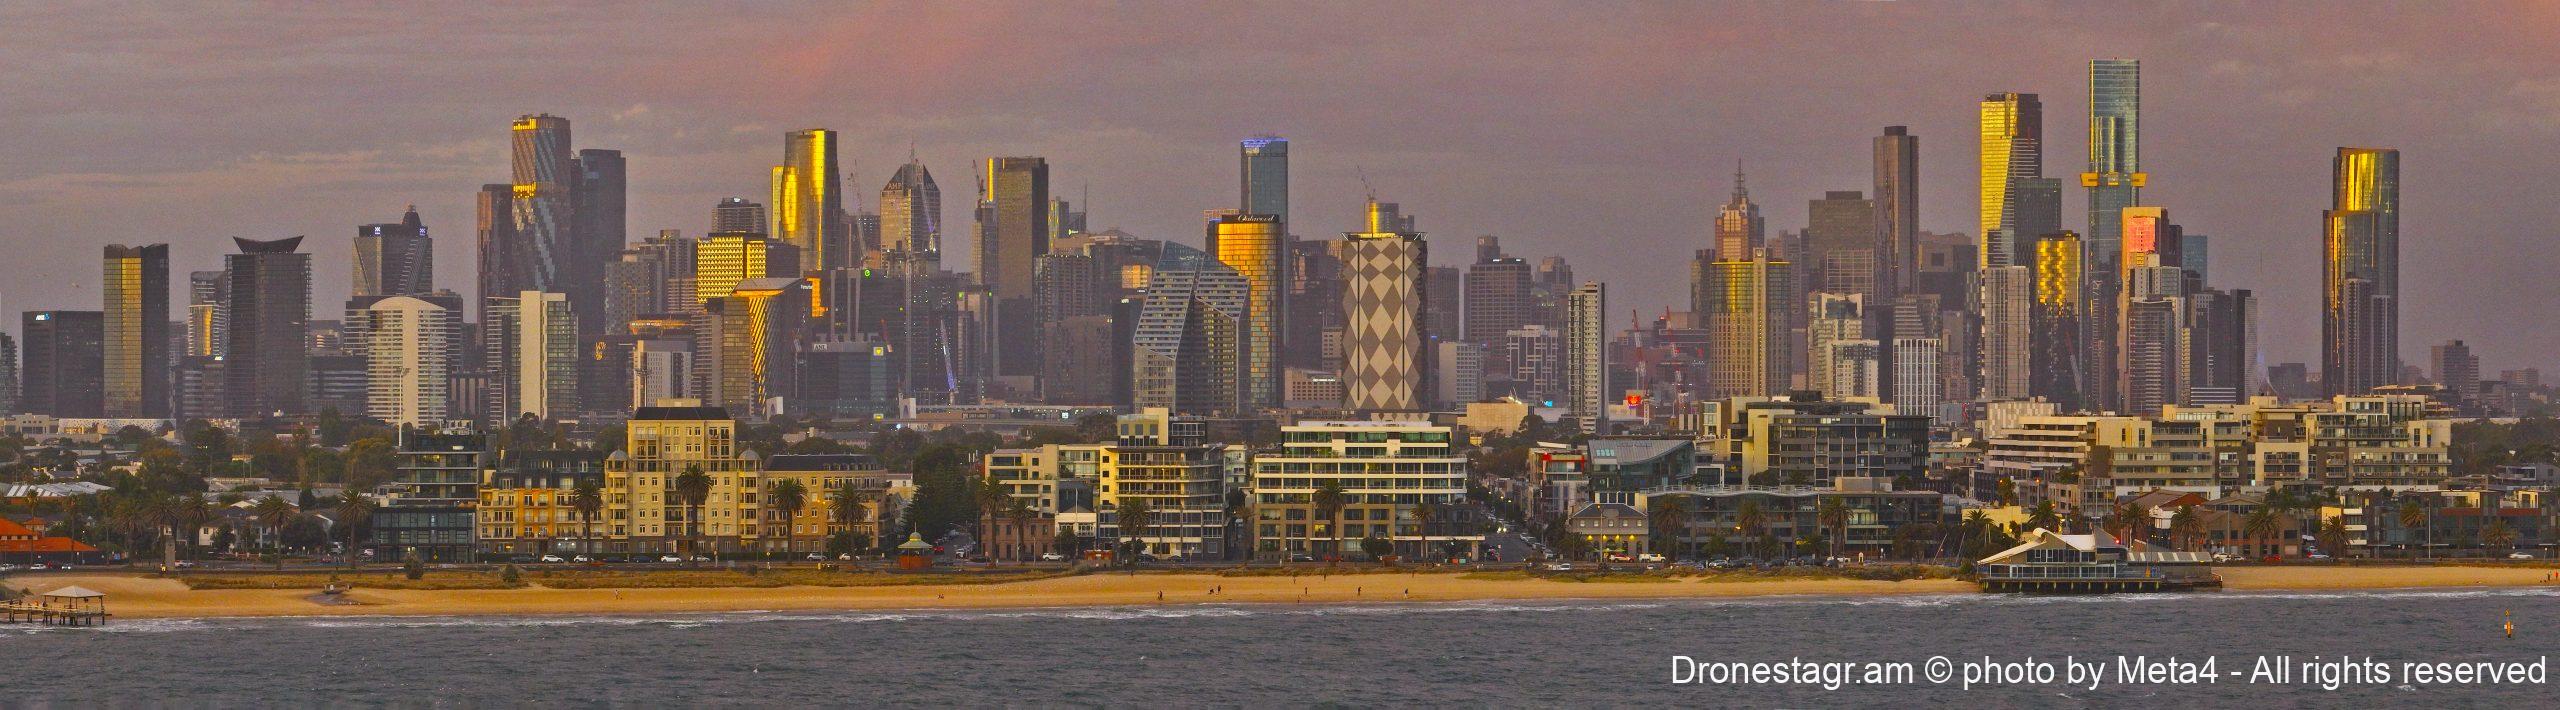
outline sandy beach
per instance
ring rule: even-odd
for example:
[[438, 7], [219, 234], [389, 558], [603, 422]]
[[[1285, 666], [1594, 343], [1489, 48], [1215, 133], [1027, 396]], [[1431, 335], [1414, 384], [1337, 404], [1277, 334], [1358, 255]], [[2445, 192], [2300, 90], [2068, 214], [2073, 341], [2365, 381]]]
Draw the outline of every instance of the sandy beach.
[[[76, 584], [104, 592], [117, 619], [274, 616], [620, 614], [773, 610], [836, 610], [1039, 607], [1227, 603], [1440, 602], [1486, 600], [1707, 598], [1794, 595], [1843, 596], [1973, 593], [1972, 583], [1949, 579], [1886, 581], [1838, 579], [1737, 580], [1705, 578], [1658, 578], [1642, 581], [1568, 581], [1470, 578], [1456, 573], [1429, 572], [1416, 574], [1378, 574], [1226, 577], [1212, 574], [1106, 573], [993, 584], [826, 587], [554, 589], [537, 586], [516, 589], [438, 590], [356, 589], [334, 605], [316, 601], [316, 584], [310, 589], [191, 589], [178, 581], [139, 574], [105, 573], [9, 578], [6, 585], [40, 591]], [[2249, 591], [2532, 586], [2549, 584], [2553, 569], [2514, 567], [2286, 567], [2221, 568], [2228, 589]]]

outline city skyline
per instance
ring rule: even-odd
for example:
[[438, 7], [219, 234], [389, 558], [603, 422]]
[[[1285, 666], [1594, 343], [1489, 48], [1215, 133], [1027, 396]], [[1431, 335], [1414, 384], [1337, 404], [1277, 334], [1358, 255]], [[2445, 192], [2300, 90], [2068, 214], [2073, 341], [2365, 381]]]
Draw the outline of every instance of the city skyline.
[[[560, 31], [573, 39], [557, 50], [434, 24], [398, 27], [442, 48], [359, 54], [340, 47], [380, 30], [359, 10], [304, 19], [326, 42], [240, 49], [248, 19], [137, 11], [130, 37], [73, 47], [46, 38], [57, 18], [0, 9], [23, 32], [0, 56], [36, 51], [86, 60], [20, 63], [36, 70], [0, 80], [25, 106], [0, 120], [0, 241], [26, 250], [0, 303], [17, 310], [91, 307], [98, 297], [81, 280], [37, 278], [108, 243], [169, 241], [174, 271], [212, 269], [232, 236], [266, 240], [308, 233], [316, 263], [345, 263], [351, 245], [339, 235], [416, 202], [427, 224], [460, 230], [472, 217], [472, 190], [505, 169], [504, 120], [545, 112], [579, 121], [580, 144], [619, 147], [631, 158], [629, 242], [663, 227], [701, 234], [708, 200], [768, 192], [775, 138], [802, 127], [841, 130], [849, 202], [877, 209], [870, 187], [890, 177], [910, 149], [948, 174], [991, 156], [1038, 155], [1050, 160], [1055, 192], [1084, 194], [1095, 226], [1189, 243], [1199, 210], [1233, 203], [1233, 140], [1268, 132], [1295, 142], [1291, 232], [1316, 237], [1355, 228], [1363, 183], [1424, 218], [1443, 255], [1482, 233], [1503, 236], [1519, 254], [1573, 253], [1585, 278], [1614, 284], [1613, 308], [1649, 314], [1685, 300], [1682, 258], [1711, 238], [1693, 231], [1724, 194], [1724, 165], [1745, 160], [1775, 232], [1803, 227], [1793, 201], [1872, 185], [1868, 141], [1884, 125], [1908, 125], [1920, 142], [1921, 231], [1972, 231], [1973, 102], [1989, 91], [2035, 92], [2045, 100], [2048, 171], [2068, 171], [2085, 147], [2086, 62], [2114, 56], [2144, 60], [2145, 201], [2174, 209], [2192, 230], [2217, 235], [2215, 282], [2262, 294], [2267, 362], [2318, 362], [2318, 240], [2329, 157], [2337, 146], [2392, 146], [2410, 156], [2401, 360], [2422, 362], [2424, 345], [2462, 337], [2487, 361], [2534, 367], [2560, 336], [2497, 326], [2560, 294], [2559, 288], [2498, 257], [2552, 221], [2530, 194], [2532, 164], [2505, 148], [2560, 133], [2546, 114], [2556, 89], [2534, 77], [2560, 56], [2495, 57], [2429, 40], [2428, 16], [2411, 12], [2391, 34], [2265, 7], [2205, 17], [2155, 11], [2035, 11], [1995, 22], [2040, 28], [1991, 67], [1928, 38], [1992, 16], [1990, 5], [1721, 12], [1707, 42], [1680, 36], [1707, 27], [1707, 12], [1670, 6], [1633, 13], [1645, 21], [1578, 18], [1530, 45], [1568, 58], [1546, 64], [1524, 50], [1457, 67], [1402, 49], [1365, 73], [1324, 58], [1317, 47], [1372, 46], [1412, 30], [1416, 47], [1443, 46], [1468, 29], [1497, 31], [1501, 17], [1393, 15], [1361, 30], [1330, 30], [1322, 13], [1274, 13], [1281, 46], [1256, 57], [1281, 83], [1242, 92], [1176, 32], [1147, 32], [1145, 46], [1177, 61], [1139, 72], [1147, 53], [986, 52], [970, 32], [1033, 23], [1136, 30], [1203, 11], [1161, 13], [853, 9], [809, 22], [808, 38], [679, 72], [647, 72], [697, 57], [676, 49], [609, 46], [639, 61], [571, 83], [547, 76], [455, 91], [478, 54], [578, 69], [610, 31], [744, 33], [795, 18], [765, 10], [721, 14], [716, 22], [657, 12], [649, 22], [565, 12], [507, 19], [530, 32]], [[1787, 30], [1863, 39], [1909, 55], [1897, 71], [1827, 72], [1752, 36]], [[84, 86], [174, 100], [174, 115], [236, 117], [180, 126], [153, 115], [77, 122], [120, 105], [58, 90], [76, 71]], [[1474, 102], [1465, 90], [1406, 94], [1410, 106], [1370, 95], [1427, 84], [1553, 94], [1554, 102]], [[864, 75], [885, 53], [922, 47], [925, 72], [905, 82]], [[149, 76], [112, 53], [187, 52], [193, 65], [176, 75]], [[987, 98], [1022, 86], [1079, 111], [1037, 111]], [[315, 272], [314, 303], [335, 303], [348, 287], [342, 268]], [[445, 239], [436, 260], [471, 264], [471, 239]], [[197, 98], [163, 83], [183, 78], [226, 88]], [[383, 73], [402, 59], [415, 62], [415, 91]], [[1566, 104], [1609, 104], [1620, 109], [1594, 123]], [[2079, 196], [2066, 194], [2064, 225], [2087, 223]], [[2486, 30], [2499, 37], [2530, 39], [2529, 20]], [[1188, 99], [1137, 111], [1126, 98], [1159, 95]], [[2528, 20], [2553, 13], [2520, 5], [2487, 5]], [[1821, 108], [1815, 120], [1774, 120], [1792, 107]], [[1715, 105], [1726, 96], [1750, 97], [1751, 111]], [[943, 263], [970, 264], [961, 238]], [[437, 287], [470, 292], [451, 269]], [[2264, 38], [2269, 27], [2320, 40]]]

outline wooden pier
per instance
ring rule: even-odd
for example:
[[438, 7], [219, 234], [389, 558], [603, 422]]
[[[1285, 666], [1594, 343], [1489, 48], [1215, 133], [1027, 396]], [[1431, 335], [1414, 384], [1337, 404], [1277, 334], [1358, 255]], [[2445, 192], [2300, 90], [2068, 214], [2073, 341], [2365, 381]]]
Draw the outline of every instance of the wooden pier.
[[71, 608], [24, 602], [10, 602], [0, 605], [0, 618], [9, 623], [33, 623], [62, 626], [96, 626], [104, 624], [110, 614], [101, 609]]

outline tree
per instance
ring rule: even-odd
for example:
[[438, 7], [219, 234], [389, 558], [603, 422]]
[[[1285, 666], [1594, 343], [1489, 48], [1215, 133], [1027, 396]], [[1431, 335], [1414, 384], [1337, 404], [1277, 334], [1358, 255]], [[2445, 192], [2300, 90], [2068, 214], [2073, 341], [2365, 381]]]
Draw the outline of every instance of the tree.
[[2195, 505], [2185, 505], [2179, 507], [2171, 516], [2170, 524], [2172, 540], [2183, 540], [2187, 542], [2180, 547], [2195, 548], [2204, 535], [2204, 523], [2202, 514], [2198, 512]]
[[688, 547], [685, 564], [692, 567], [695, 563], [694, 558], [699, 554], [703, 512], [713, 480], [697, 465], [689, 465], [675, 478], [674, 485], [678, 497], [687, 512], [687, 533]]
[[1848, 512], [1845, 504], [1835, 497], [1826, 497], [1821, 499], [1817, 506], [1817, 522], [1829, 538], [1832, 557], [1840, 556], [1841, 547], [1844, 543]]
[[2316, 536], [2324, 551], [2341, 559], [2345, 557], [2348, 534], [2343, 517], [2327, 519], [2321, 526]]
[[1311, 501], [1318, 516], [1330, 520], [1330, 526], [1333, 538], [1332, 554], [1338, 558], [1341, 552], [1343, 533], [1341, 526], [1341, 516], [1346, 500], [1344, 488], [1338, 480], [1328, 480], [1313, 492]]
[[355, 565], [361, 533], [374, 509], [372, 501], [351, 489], [342, 493], [335, 508], [343, 533], [342, 537], [345, 545], [342, 551], [345, 565], [351, 568]]
[[1010, 497], [1003, 513], [1014, 526], [1016, 541], [1014, 556], [1017, 562], [1025, 561], [1025, 552], [1028, 548], [1028, 525], [1037, 516], [1027, 499]]
[[281, 545], [283, 527], [297, 515], [295, 508], [277, 496], [268, 496], [255, 505], [251, 516], [268, 531], [268, 541], [271, 552], [275, 555], [276, 568], [281, 571], [283, 562], [283, 551]]
[[2427, 556], [2432, 557], [2431, 543], [2432, 531], [2432, 510], [2424, 507], [2416, 500], [2404, 501], [2398, 512], [2398, 519], [2403, 528], [2411, 531], [2424, 530], [2429, 543], [2425, 547]]
[[1675, 495], [1655, 496], [1650, 502], [1648, 514], [1652, 537], [1662, 543], [1651, 547], [1665, 555], [1667, 560], [1676, 560], [1680, 545], [1680, 538], [1685, 534], [1690, 512], [1687, 496]]
[[168, 520], [173, 536], [180, 544], [192, 546], [197, 539], [197, 533], [219, 516], [218, 508], [201, 493], [191, 493], [177, 498], [168, 511]]
[[981, 549], [992, 553], [993, 527], [1010, 493], [990, 474], [976, 479], [972, 494], [974, 505], [973, 515], [978, 522], [978, 529], [985, 534], [978, 536], [978, 544]]
[[2138, 539], [2149, 524], [2150, 512], [2131, 498], [2126, 498], [2112, 507], [2109, 512], [2111, 532], [2120, 540]]
[[[1139, 542], [1151, 529], [1155, 521], [1152, 506], [1144, 499], [1125, 499], [1118, 504], [1117, 520], [1124, 548], [1128, 542]], [[1136, 561], [1133, 556], [1130, 562]]]
[[864, 499], [865, 494], [851, 481], [847, 481], [829, 496], [829, 512], [833, 521], [848, 531], [853, 531], [856, 526], [863, 521], [866, 511]]
[[2032, 508], [2026, 520], [2026, 526], [2030, 529], [2043, 529], [2056, 532], [2064, 532], [2060, 530], [2061, 522], [2061, 517], [2053, 501], [2045, 499]]
[[[2246, 517], [2243, 524], [2243, 534], [2248, 535], [2261, 550], [2270, 544], [2270, 540], [2282, 532], [2281, 516], [2274, 507], [2262, 504], [2253, 509]], [[2275, 554], [2272, 550], [2267, 554]]]
[[1361, 543], [1362, 551], [1373, 561], [1379, 561], [1393, 552], [1393, 543], [1386, 538], [1374, 534], [1364, 538]]
[[1430, 532], [1429, 527], [1432, 521], [1442, 514], [1441, 504], [1426, 500], [1408, 510], [1417, 525], [1417, 540], [1416, 549], [1418, 555], [1427, 556]]
[[1997, 502], [2004, 506], [2016, 505], [2017, 497], [2017, 487], [2013, 478], [2003, 477], [1996, 482], [1996, 492]]
[[795, 551], [796, 537], [796, 516], [805, 508], [809, 498], [809, 491], [803, 483], [795, 479], [786, 479], [773, 484], [766, 499], [773, 509], [781, 513], [785, 543], [784, 550], [786, 560]]
[[604, 501], [600, 484], [593, 479], [582, 479], [573, 486], [569, 501], [573, 511], [580, 518], [582, 546], [586, 554], [591, 556], [595, 553], [592, 529], [595, 520], [600, 514]]
[[2503, 552], [2519, 538], [2517, 532], [2509, 526], [2502, 517], [2496, 517], [2480, 532], [2480, 541], [2494, 552]]

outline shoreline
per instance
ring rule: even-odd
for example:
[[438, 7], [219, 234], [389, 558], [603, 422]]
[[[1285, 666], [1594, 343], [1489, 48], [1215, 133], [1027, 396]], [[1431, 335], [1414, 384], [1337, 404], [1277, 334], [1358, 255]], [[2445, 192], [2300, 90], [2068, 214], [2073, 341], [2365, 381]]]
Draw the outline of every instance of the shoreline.
[[[1974, 583], [1952, 579], [1885, 581], [1846, 579], [1722, 580], [1710, 577], [1596, 581], [1467, 578], [1460, 572], [1421, 572], [1326, 575], [1225, 577], [1207, 573], [1098, 573], [1003, 583], [848, 586], [449, 589], [445, 590], [356, 589], [330, 603], [320, 599], [316, 588], [192, 590], [179, 581], [137, 573], [54, 574], [6, 578], [9, 587], [42, 590], [77, 584], [102, 591], [114, 619], [189, 619], [305, 617], [606, 616], [719, 612], [882, 611], [1183, 607], [1210, 604], [1312, 604], [1507, 601], [1624, 601], [1799, 597], [1883, 597], [1980, 593]], [[2540, 567], [2264, 567], [2217, 567], [2228, 592], [2533, 588], [2560, 588], [2549, 580], [2556, 570]]]

